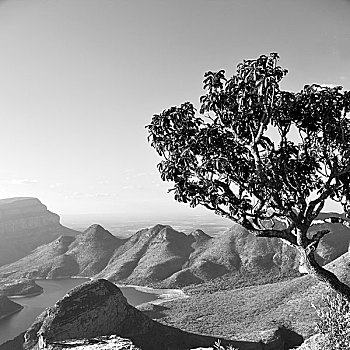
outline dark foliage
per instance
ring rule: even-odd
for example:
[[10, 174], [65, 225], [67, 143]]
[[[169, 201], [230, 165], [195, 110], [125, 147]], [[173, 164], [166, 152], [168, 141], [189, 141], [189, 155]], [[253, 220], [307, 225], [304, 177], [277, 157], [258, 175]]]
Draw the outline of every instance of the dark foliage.
[[[336, 277], [320, 267], [315, 260], [314, 252], [321, 239], [330, 230], [321, 230], [308, 237], [307, 232], [312, 223], [322, 210], [327, 199], [341, 202], [346, 213], [350, 213], [350, 117], [350, 91], [342, 91], [342, 87], [328, 87], [315, 84], [307, 85], [298, 93], [280, 90], [280, 82], [288, 71], [278, 65], [278, 55], [272, 52], [269, 56], [263, 55], [254, 60], [245, 60], [237, 66], [237, 73], [228, 79], [223, 70], [204, 73], [204, 94], [200, 99], [199, 112], [189, 101], [178, 107], [172, 107], [155, 116], [147, 127], [151, 145], [163, 159], [158, 165], [162, 180], [173, 182], [174, 197], [177, 201], [188, 203], [193, 207], [201, 205], [240, 224], [258, 236], [283, 238], [298, 249], [307, 269], [339, 292], [350, 297], [350, 289], [340, 283]], [[285, 223], [283, 228], [276, 228], [276, 221]]]

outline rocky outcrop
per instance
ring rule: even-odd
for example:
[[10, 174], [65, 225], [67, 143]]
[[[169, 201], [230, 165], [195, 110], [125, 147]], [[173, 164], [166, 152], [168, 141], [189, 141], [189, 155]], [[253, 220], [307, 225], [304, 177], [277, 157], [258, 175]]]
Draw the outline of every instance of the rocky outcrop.
[[[106, 280], [101, 279], [88, 282], [73, 289], [53, 306], [45, 310], [25, 333], [24, 349], [28, 350], [35, 349], [53, 349], [60, 348], [61, 343], [70, 345], [70, 339], [89, 339], [101, 336], [109, 336], [114, 335], [125, 338], [131, 339], [134, 345], [145, 350], [161, 350], [165, 349], [172, 350], [187, 349], [192, 347], [207, 346], [214, 343], [216, 338], [203, 336], [184, 332], [178, 329], [160, 324], [150, 319], [137, 309], [129, 305], [118, 287]], [[259, 349], [250, 344], [246, 344], [242, 349]]]
[[37, 284], [36, 284], [34, 280], [31, 280], [27, 279], [25, 280], [16, 280], [0, 285], [0, 295], [13, 296], [24, 296], [37, 295], [42, 293], [44, 289]]
[[320, 334], [316, 334], [305, 340], [305, 342], [299, 347], [295, 348], [295, 350], [320, 350], [324, 349], [324, 345], [325, 341], [324, 336]]
[[69, 229], [61, 225], [59, 216], [47, 210], [47, 207], [41, 203], [38, 199], [27, 197], [18, 197], [14, 198], [4, 199], [0, 200], [0, 266], [17, 260], [28, 254], [32, 250], [41, 244], [48, 243], [62, 234], [69, 235], [74, 235], [78, 232]]
[[9, 299], [8, 298], [8, 297], [4, 295], [0, 295], [0, 319], [4, 318], [10, 315], [19, 311], [24, 307], [16, 303]]
[[[128, 304], [118, 287], [104, 279], [88, 282], [75, 288], [41, 315], [37, 319], [25, 334], [23, 348], [27, 350], [59, 350], [71, 348], [85, 350], [96, 349], [122, 349], [124, 348], [150, 350], [181, 350], [212, 346], [219, 338], [190, 333], [153, 321], [141, 312]], [[299, 336], [298, 340], [290, 342], [291, 338], [288, 330], [278, 328], [262, 333], [260, 341], [242, 341], [219, 339], [222, 345], [226, 346], [231, 345], [242, 350], [286, 350], [300, 344], [303, 339]]]
[[50, 344], [51, 343], [74, 338], [89, 338], [101, 335], [119, 334], [125, 336], [130, 335], [130, 331], [134, 326], [141, 334], [148, 331], [151, 325], [151, 321], [135, 309], [128, 305], [125, 298], [119, 289], [111, 283], [105, 280], [97, 280], [92, 282], [88, 282], [80, 286], [75, 288], [53, 306], [45, 311], [25, 334], [25, 344], [27, 348], [30, 348], [38, 342]]
[[92, 339], [86, 339], [74, 340], [62, 341], [59, 346], [51, 345], [47, 346], [47, 350], [70, 350], [74, 347], [74, 350], [142, 350], [134, 344], [130, 339], [120, 337], [115, 335], [110, 336], [104, 336], [96, 337]]
[[55, 225], [59, 224], [59, 216], [48, 211], [46, 206], [41, 203], [38, 199], [27, 197], [18, 197], [0, 200], [0, 233], [15, 233], [21, 231], [39, 227]]

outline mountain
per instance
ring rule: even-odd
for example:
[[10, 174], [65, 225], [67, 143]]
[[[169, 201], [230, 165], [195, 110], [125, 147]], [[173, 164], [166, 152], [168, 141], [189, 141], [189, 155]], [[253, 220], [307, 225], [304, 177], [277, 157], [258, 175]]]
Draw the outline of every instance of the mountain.
[[[237, 285], [250, 274], [271, 278], [271, 274], [277, 276], [299, 275], [299, 258], [296, 250], [278, 238], [257, 238], [238, 224], [234, 224], [230, 229], [213, 238], [198, 230], [188, 235], [175, 231], [169, 226], [157, 225], [152, 228], [142, 230], [133, 235], [116, 251], [107, 265], [97, 276], [116, 282], [128, 284], [152, 284], [164, 287], [178, 287], [208, 281], [227, 274], [234, 274]], [[323, 264], [337, 257], [346, 252], [350, 239], [350, 230], [339, 224], [320, 224], [312, 227], [312, 230], [329, 228], [331, 232], [322, 240], [318, 252], [318, 260]]]
[[[161, 287], [178, 287], [195, 284], [229, 275], [237, 286], [265, 283], [282, 277], [299, 275], [299, 258], [296, 250], [278, 238], [257, 238], [238, 224], [234, 224], [230, 229], [212, 238], [199, 229], [187, 235], [168, 226], [158, 224], [152, 228], [140, 230], [126, 240], [117, 238], [100, 226], [96, 224], [75, 236], [61, 236], [51, 243], [42, 245], [25, 257], [13, 263], [0, 268], [0, 278], [53, 278], [79, 275], [89, 277], [104, 278], [114, 282], [126, 284], [151, 285]], [[350, 229], [340, 224], [323, 224], [312, 225], [309, 235], [316, 229], [328, 228], [331, 232], [323, 238], [317, 251], [317, 258], [321, 264], [328, 263], [346, 252], [350, 239]]]
[[187, 263], [190, 255], [195, 249], [190, 245], [195, 242], [193, 237], [176, 231], [169, 226], [157, 225], [150, 229], [145, 229], [138, 232], [127, 240], [115, 253], [104, 270], [100, 272], [98, 276], [102, 276], [113, 281], [124, 281], [136, 283], [149, 283], [165, 280], [174, 273], [182, 269], [182, 266]]
[[13, 262], [23, 257], [40, 245], [50, 242], [61, 235], [69, 235], [74, 236], [77, 232], [61, 225], [59, 216], [49, 211], [46, 206], [41, 203], [38, 199], [29, 197], [17, 197], [17, 198], [0, 199], [0, 266]]
[[75, 276], [77, 275], [90, 277], [101, 271], [106, 265], [114, 252], [124, 241], [124, 240], [115, 237], [99, 225], [92, 225], [85, 231], [76, 235], [76, 237], [68, 236], [61, 236], [52, 242], [40, 246], [31, 253], [23, 258], [11, 264], [0, 267], [0, 278], [12, 279], [31, 278], [51, 278]]

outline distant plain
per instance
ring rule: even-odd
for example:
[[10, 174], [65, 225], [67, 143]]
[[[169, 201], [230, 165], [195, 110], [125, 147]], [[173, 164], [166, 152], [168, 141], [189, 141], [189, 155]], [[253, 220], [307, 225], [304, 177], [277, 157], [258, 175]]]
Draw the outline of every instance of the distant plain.
[[114, 235], [121, 238], [127, 238], [143, 228], [150, 228], [157, 224], [169, 225], [176, 230], [187, 234], [197, 229], [201, 229], [210, 236], [215, 236], [223, 232], [232, 226], [233, 223], [229, 220], [219, 216], [214, 216], [210, 212], [208, 215], [202, 214], [204, 215], [171, 215], [173, 214], [165, 215], [156, 215], [144, 217], [136, 215], [122, 218], [117, 215], [110, 214], [102, 215], [98, 214], [72, 215], [61, 215], [61, 222], [63, 225], [75, 230], [83, 231], [89, 227], [90, 225], [98, 223]]

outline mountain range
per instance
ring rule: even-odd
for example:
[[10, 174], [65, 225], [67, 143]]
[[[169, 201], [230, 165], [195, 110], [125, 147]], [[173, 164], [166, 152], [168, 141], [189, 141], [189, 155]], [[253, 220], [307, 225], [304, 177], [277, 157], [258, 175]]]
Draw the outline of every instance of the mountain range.
[[[257, 238], [242, 227], [237, 224], [218, 236], [211, 237], [200, 230], [196, 230], [189, 234], [179, 232], [168, 226], [158, 224], [151, 228], [142, 229], [127, 239], [117, 238], [98, 224], [89, 227], [86, 231], [78, 233], [74, 236], [61, 236], [49, 243], [43, 244], [24, 257], [12, 263], [0, 267], [0, 279], [49, 278], [78, 276], [104, 278], [116, 283], [127, 284], [150, 285], [161, 287], [178, 287], [195, 284], [229, 274], [234, 275], [237, 284], [249, 274], [284, 276], [299, 276], [299, 259], [295, 250], [281, 240], [274, 238]], [[317, 258], [322, 265], [328, 263], [346, 252], [350, 239], [350, 230], [339, 224], [318, 224], [313, 229], [329, 228], [332, 232], [323, 238], [317, 251]]]
[[[30, 197], [0, 201], [0, 217], [6, 219], [0, 222], [0, 240], [9, 237], [14, 242], [26, 232], [25, 225], [29, 224], [27, 233], [32, 249], [28, 252], [11, 248], [15, 255], [8, 254], [7, 258], [10, 262], [0, 267], [0, 294], [12, 295], [13, 290], [32, 291], [36, 284], [30, 279], [79, 276], [92, 277], [95, 281], [103, 279], [120, 284], [132, 284], [165, 287], [184, 287], [188, 297], [158, 305], [144, 305], [139, 308], [143, 313], [168, 325], [173, 325], [186, 331], [245, 340], [254, 343], [259, 342], [267, 328], [276, 329], [276, 324], [285, 324], [285, 319], [300, 334], [306, 337], [312, 334], [315, 324], [315, 312], [310, 303], [319, 302], [325, 286], [310, 276], [302, 276], [299, 272], [299, 258], [294, 249], [279, 239], [257, 238], [238, 224], [234, 224], [230, 229], [213, 237], [198, 229], [188, 234], [176, 231], [170, 226], [160, 224], [140, 230], [127, 239], [118, 238], [96, 223], [83, 232], [73, 231], [61, 225], [58, 216], [50, 212], [39, 200]], [[330, 233], [322, 239], [316, 253], [316, 257], [320, 264], [333, 271], [346, 283], [350, 283], [349, 265], [350, 259], [348, 249], [350, 238], [350, 230], [343, 225], [320, 222], [311, 227], [310, 232], [321, 229], [329, 229]], [[9, 305], [7, 297], [3, 296], [1, 302], [4, 307]], [[268, 283], [270, 278], [274, 276], [278, 283]], [[322, 214], [321, 220], [327, 218], [330, 214]], [[14, 349], [12, 343], [3, 349]], [[93, 307], [87, 311], [93, 313], [97, 310]], [[15, 285], [4, 283], [16, 281]], [[251, 287], [236, 288], [243, 285]], [[16, 262], [16, 256], [22, 256]], [[81, 300], [81, 293], [76, 296]]]

